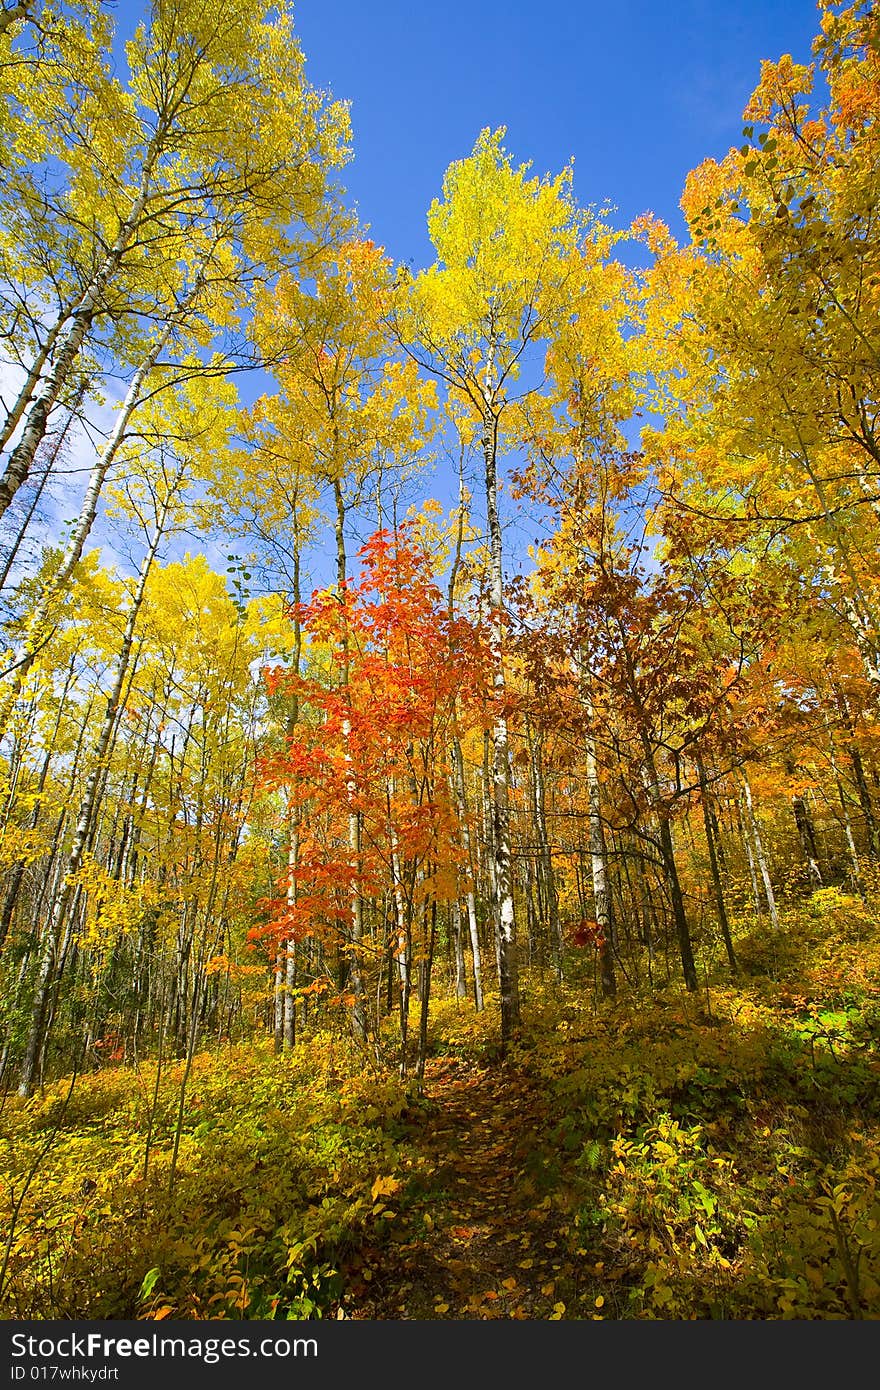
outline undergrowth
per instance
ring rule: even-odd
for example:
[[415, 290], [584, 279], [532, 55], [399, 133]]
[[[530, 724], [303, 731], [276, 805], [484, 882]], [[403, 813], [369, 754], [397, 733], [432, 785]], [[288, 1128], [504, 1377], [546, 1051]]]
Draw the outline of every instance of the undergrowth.
[[[165, 1071], [153, 1112], [155, 1068], [109, 1070], [79, 1078], [68, 1100], [66, 1082], [52, 1086], [26, 1104], [8, 1099], [2, 1120], [4, 1186], [0, 1228], [8, 1231], [29, 1172], [43, 1151], [17, 1214], [4, 1281], [2, 1316], [20, 1318], [319, 1318], [341, 1291], [340, 1265], [344, 1255], [391, 1217], [380, 1192], [393, 1187], [398, 1148], [389, 1130], [409, 1102], [398, 1083], [354, 1071], [319, 1039], [280, 1059], [263, 1043], [195, 1057], [173, 1187], [169, 1183], [182, 1064]], [[144, 1161], [148, 1129], [152, 1131], [148, 1163]]]
[[[460, 1069], [492, 1066], [530, 1081], [551, 1116], [531, 1133], [527, 1159], [509, 1179], [548, 1194], [567, 1234], [566, 1317], [665, 1319], [844, 1319], [880, 1316], [880, 942], [873, 919], [857, 900], [826, 892], [789, 917], [782, 932], [755, 925], [736, 941], [742, 971], [735, 981], [718, 975], [691, 998], [674, 988], [597, 1007], [591, 992], [532, 977], [520, 1043], [502, 1063], [497, 1056], [497, 999], [479, 1016], [469, 1003], [440, 998], [431, 1013], [430, 1052]], [[350, 1051], [326, 1034], [278, 1059], [263, 1042], [200, 1055], [193, 1061], [174, 1181], [170, 1170], [183, 1064], [167, 1065], [156, 1092], [155, 1063], [109, 1069], [50, 1086], [26, 1103], [8, 1097], [0, 1121], [2, 1316], [9, 1318], [315, 1318], [353, 1312], [348, 1274], [394, 1238], [420, 1194], [419, 1145], [444, 1106], [442, 1079], [419, 1102], [405, 1082], [356, 1065]], [[435, 1222], [420, 1215], [419, 1238], [429, 1242]]]

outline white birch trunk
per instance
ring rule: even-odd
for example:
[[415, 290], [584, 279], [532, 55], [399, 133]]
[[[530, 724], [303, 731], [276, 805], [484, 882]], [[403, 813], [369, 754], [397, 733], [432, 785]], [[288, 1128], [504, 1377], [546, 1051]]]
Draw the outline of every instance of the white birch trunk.
[[116, 454], [123, 441], [132, 414], [139, 403], [143, 384], [170, 335], [170, 324], [159, 337], [133, 377], [101, 456], [93, 466], [76, 524], [69, 538], [57, 570], [37, 602], [28, 622], [27, 633], [13, 664], [14, 677], [0, 708], [0, 731], [5, 730], [12, 708], [22, 689], [44, 637], [52, 605], [68, 584], [81, 558], [86, 541], [96, 518], [100, 493]]
[[780, 927], [780, 922], [768, 866], [755, 816], [751, 788], [747, 775], [743, 769], [743, 784], [747, 823], [754, 846], [756, 860], [763, 884], [771, 922], [775, 929]]
[[502, 538], [498, 507], [496, 415], [492, 405], [494, 362], [491, 350], [487, 361], [482, 443], [484, 462], [489, 545], [490, 607], [489, 625], [493, 692], [495, 699], [492, 727], [493, 750], [491, 788], [493, 838], [492, 853], [495, 894], [494, 908], [501, 1002], [501, 1045], [503, 1051], [512, 1039], [519, 1025], [519, 1004], [509, 807], [509, 736], [505, 705], [506, 687], [504, 656], [504, 610]]
[[69, 910], [77, 888], [73, 881], [81, 866], [98, 801], [107, 759], [111, 754], [120, 701], [131, 660], [135, 629], [142, 605], [149, 575], [164, 533], [173, 495], [170, 489], [158, 514], [154, 534], [142, 563], [134, 596], [127, 620], [112, 686], [107, 696], [105, 714], [93, 755], [92, 767], [86, 782], [64, 879], [54, 901], [44, 935], [32, 1009], [30, 1029], [25, 1049], [18, 1092], [23, 1097], [29, 1096], [38, 1072], [45, 1039], [43, 1026], [59, 959]]
[[12, 452], [4, 474], [0, 480], [0, 518], [4, 514], [20, 487], [27, 479], [38, 447], [46, 433], [49, 416], [64, 387], [90, 329], [104, 291], [121, 265], [122, 258], [133, 236], [146, 205], [150, 173], [148, 165], [144, 170], [140, 189], [129, 214], [120, 227], [116, 239], [77, 303], [71, 310], [56, 339], [50, 368], [37, 388], [25, 413], [21, 438]]
[[456, 733], [452, 739], [453, 771], [456, 807], [468, 869], [468, 879], [465, 898], [474, 982], [475, 1007], [477, 1012], [482, 1012], [484, 1005], [481, 958], [474, 886], [475, 867], [473, 847], [469, 824], [469, 813], [464, 772], [464, 762], [460, 741]]

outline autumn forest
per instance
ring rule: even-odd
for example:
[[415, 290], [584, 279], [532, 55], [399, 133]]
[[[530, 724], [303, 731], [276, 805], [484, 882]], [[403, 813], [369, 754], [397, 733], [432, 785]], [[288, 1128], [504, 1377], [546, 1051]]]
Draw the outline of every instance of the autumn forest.
[[124, 42], [103, 0], [4, 0], [0, 14], [0, 805], [0, 1316], [9, 1319], [860, 1319], [880, 1316], [880, 20], [875, 3], [819, 3], [812, 55], [758, 55], [739, 147], [692, 170], [681, 194], [685, 239], [649, 212], [624, 226], [602, 202], [581, 205], [570, 165], [545, 175], [489, 128], [449, 167], [426, 216], [434, 263], [397, 265], [350, 211], [343, 180], [353, 148], [348, 106], [310, 84], [292, 12], [267, 0], [154, 0]]

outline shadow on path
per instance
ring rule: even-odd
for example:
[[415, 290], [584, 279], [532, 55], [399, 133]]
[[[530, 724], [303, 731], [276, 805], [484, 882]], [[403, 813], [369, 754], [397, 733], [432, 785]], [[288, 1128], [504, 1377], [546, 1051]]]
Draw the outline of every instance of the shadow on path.
[[399, 1197], [400, 1209], [386, 1244], [359, 1252], [345, 1270], [348, 1292], [342, 1303], [346, 1316], [364, 1319], [505, 1318], [542, 1319], [577, 1316], [571, 1305], [578, 1284], [570, 1256], [568, 1200], [560, 1166], [548, 1159], [549, 1113], [535, 1079], [506, 1065], [487, 1070], [446, 1058], [432, 1059], [426, 1078], [432, 1109], [407, 1125], [407, 1137], [416, 1154], [411, 1177]]

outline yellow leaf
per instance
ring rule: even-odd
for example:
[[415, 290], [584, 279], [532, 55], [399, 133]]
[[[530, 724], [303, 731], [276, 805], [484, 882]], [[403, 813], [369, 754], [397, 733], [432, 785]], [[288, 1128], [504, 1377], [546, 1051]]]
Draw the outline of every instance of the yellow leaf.
[[375, 1179], [371, 1189], [371, 1197], [374, 1202], [380, 1197], [385, 1196], [389, 1196], [398, 1191], [401, 1185], [400, 1181], [391, 1176], [381, 1177]]

